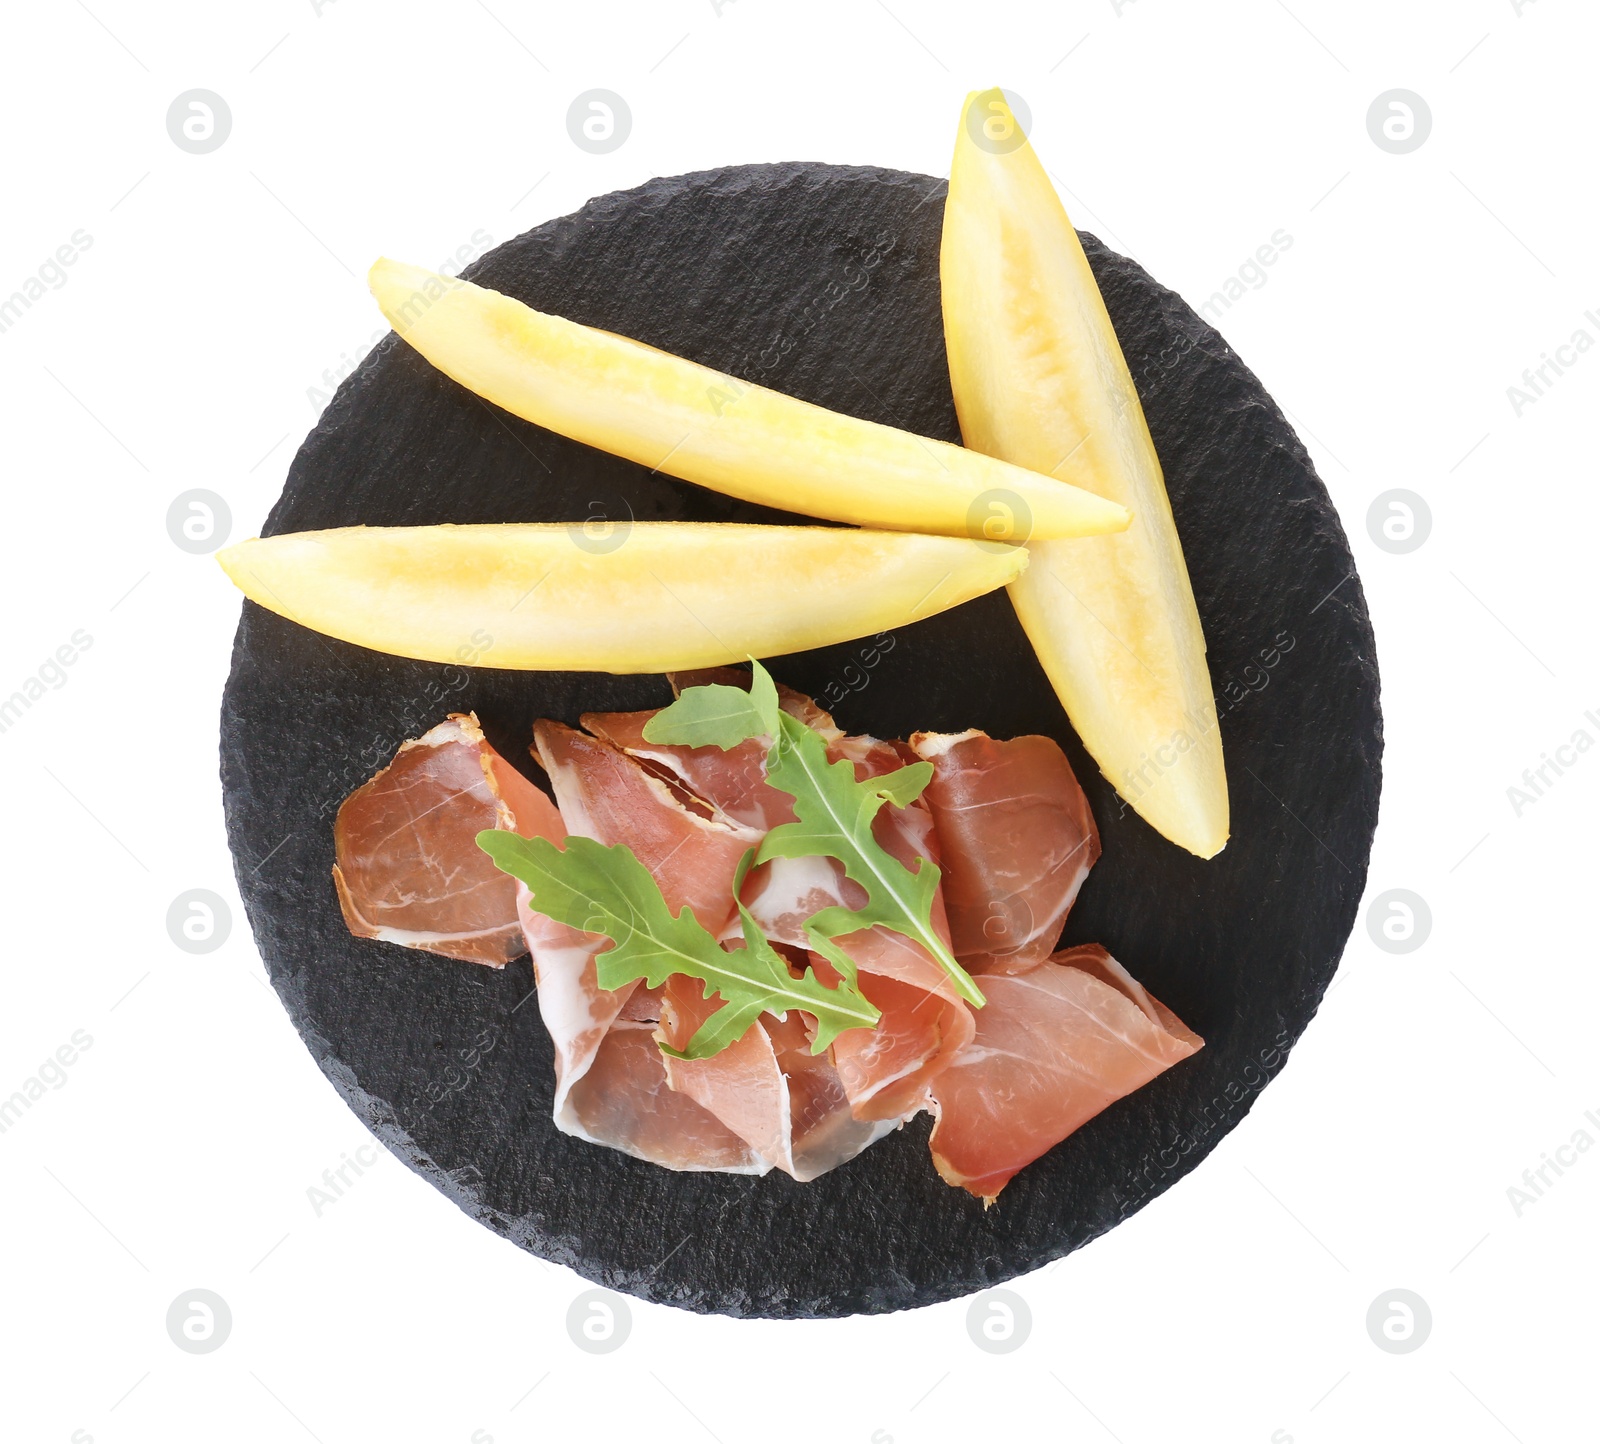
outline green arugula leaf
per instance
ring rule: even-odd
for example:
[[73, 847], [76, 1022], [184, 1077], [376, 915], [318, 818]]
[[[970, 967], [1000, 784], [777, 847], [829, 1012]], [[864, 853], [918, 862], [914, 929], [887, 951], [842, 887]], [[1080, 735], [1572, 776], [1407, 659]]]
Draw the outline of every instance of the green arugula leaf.
[[753, 737], [777, 735], [780, 708], [776, 688], [769, 674], [756, 663], [753, 671], [750, 691], [718, 683], [686, 688], [676, 701], [655, 715], [643, 729], [644, 740], [657, 744], [696, 747], [715, 745], [725, 751]]
[[761, 663], [752, 658], [751, 691], [716, 684], [688, 688], [643, 730], [647, 741], [728, 749], [754, 736], [772, 737], [766, 768], [768, 782], [795, 799], [796, 821], [775, 827], [761, 844], [757, 863], [777, 857], [831, 856], [843, 863], [847, 875], [868, 891], [868, 903], [858, 911], [836, 906], [818, 912], [805, 926], [813, 946], [852, 984], [856, 975], [853, 963], [832, 939], [879, 923], [923, 946], [946, 971], [960, 997], [982, 1007], [984, 996], [932, 926], [932, 906], [940, 875], [938, 865], [923, 857], [914, 872], [883, 849], [872, 836], [871, 823], [885, 802], [903, 808], [919, 797], [932, 777], [932, 764], [920, 762], [860, 783], [849, 760], [829, 763], [821, 735], [779, 708], [775, 684]]
[[757, 853], [757, 863], [777, 857], [829, 856], [842, 862], [846, 875], [867, 891], [867, 904], [856, 911], [839, 905], [821, 910], [806, 923], [806, 930], [816, 948], [838, 968], [842, 950], [819, 945], [853, 931], [880, 924], [922, 946], [944, 969], [960, 997], [981, 1008], [985, 997], [932, 925], [932, 908], [941, 871], [928, 857], [919, 858], [914, 872], [882, 848], [872, 834], [872, 822], [886, 801], [902, 808], [921, 795], [932, 775], [932, 765], [922, 761], [880, 777], [858, 782], [853, 764], [844, 759], [829, 763], [823, 738], [796, 718], [782, 714], [778, 739], [767, 761], [767, 782], [792, 796], [797, 820], [771, 829]]
[[[657, 988], [672, 974], [683, 974], [704, 983], [703, 998], [721, 997], [725, 1003], [702, 1024], [682, 1053], [663, 1047], [663, 1051], [689, 1060], [710, 1057], [741, 1037], [762, 1012], [781, 1014], [794, 1007], [813, 1015], [819, 1024], [812, 1052], [821, 1053], [845, 1029], [874, 1026], [881, 1014], [847, 982], [827, 988], [809, 967], [798, 980], [791, 975], [786, 961], [769, 945], [742, 904], [739, 909], [747, 947], [726, 952], [686, 907], [674, 917], [654, 878], [631, 850], [622, 844], [607, 847], [589, 838], [568, 836], [563, 849], [542, 838], [526, 839], [502, 829], [479, 832], [476, 841], [500, 869], [526, 884], [536, 910], [566, 925], [610, 938], [614, 945], [595, 957], [599, 986], [613, 991], [638, 978]], [[740, 867], [734, 891], [751, 865], [753, 849]]]

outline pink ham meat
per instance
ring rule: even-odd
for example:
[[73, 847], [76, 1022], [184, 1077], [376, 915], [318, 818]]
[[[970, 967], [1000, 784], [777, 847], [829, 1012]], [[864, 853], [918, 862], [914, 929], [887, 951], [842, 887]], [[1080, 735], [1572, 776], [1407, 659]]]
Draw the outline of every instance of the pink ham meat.
[[516, 884], [474, 844], [478, 831], [504, 828], [530, 837], [561, 826], [552, 802], [489, 747], [474, 715], [457, 713], [419, 739], [404, 742], [391, 763], [345, 800], [336, 818], [334, 884], [346, 923], [353, 934], [501, 968], [526, 950], [516, 911]]
[[[674, 1169], [762, 1173], [772, 1165], [689, 1094], [672, 1090], [657, 1042], [660, 998], [635, 984], [612, 992], [599, 987], [595, 958], [609, 940], [568, 927], [531, 910], [527, 889], [518, 887], [519, 913], [535, 969], [541, 1014], [555, 1046], [557, 1081], [553, 1119], [562, 1131]], [[664, 782], [612, 745], [549, 721], [535, 727], [535, 752], [550, 777], [560, 806], [561, 838], [570, 832], [608, 844], [625, 841], [652, 873], [674, 912], [689, 906], [705, 927], [720, 929], [732, 911], [732, 878], [741, 857], [761, 836], [718, 816], [708, 816], [684, 806]]]
[[567, 831], [609, 845], [625, 843], [652, 874], [675, 913], [687, 905], [704, 928], [716, 935], [735, 913], [732, 881], [745, 852], [759, 844], [763, 833], [714, 811], [707, 815], [685, 806], [663, 780], [648, 771], [619, 747], [552, 721], [540, 721], [535, 728], [535, 752], [550, 778]]
[[[762, 1174], [775, 1167], [805, 1182], [841, 1164], [924, 1107], [933, 1112], [932, 1159], [945, 1180], [991, 1203], [1014, 1175], [1097, 1113], [1202, 1047], [1202, 1040], [1140, 986], [1102, 947], [1049, 951], [1100, 847], [1092, 816], [1060, 748], [1041, 736], [997, 742], [980, 732], [917, 735], [909, 745], [844, 734], [812, 700], [780, 687], [781, 705], [824, 737], [831, 758], [848, 760], [864, 780], [922, 757], [935, 771], [924, 797], [905, 808], [884, 807], [873, 823], [878, 842], [907, 866], [943, 865], [933, 924], [981, 981], [987, 1006], [970, 1010], [926, 950], [880, 926], [837, 939], [857, 967], [859, 988], [882, 1012], [876, 1029], [846, 1031], [823, 1056], [812, 1055], [807, 1015], [765, 1016], [715, 1058], [690, 1061], [665, 1057], [659, 1043], [681, 1049], [716, 1006], [695, 980], [673, 975], [662, 988], [600, 989], [596, 957], [610, 942], [533, 912], [527, 889], [494, 869], [473, 842], [482, 828], [505, 828], [561, 844], [570, 833], [629, 846], [650, 871], [675, 912], [685, 907], [726, 947], [743, 947], [731, 885], [744, 854], [793, 813], [791, 799], [765, 782], [763, 738], [733, 749], [664, 747], [643, 740], [652, 711], [585, 716], [586, 733], [548, 721], [535, 726], [535, 754], [549, 776], [560, 809], [488, 747], [474, 717], [456, 716], [400, 749], [393, 763], [345, 801], [336, 826], [335, 884], [351, 931], [497, 966], [530, 951], [544, 1020], [556, 1047], [555, 1123], [566, 1133], [672, 1168]], [[765, 934], [798, 968], [808, 956], [804, 922], [824, 906], [861, 907], [866, 895], [830, 858], [777, 859], [749, 874], [742, 897]], [[712, 681], [745, 686], [747, 675], [724, 669], [672, 677], [676, 689]], [[837, 977], [826, 958], [808, 958], [825, 983]]]
[[936, 1121], [930, 1141], [933, 1161], [944, 1179], [991, 1203], [1013, 1176], [1110, 1104], [1137, 1089], [1199, 1049], [1204, 1041], [1150, 995], [1100, 946], [1066, 949], [1024, 974], [985, 974], [981, 984], [988, 1002], [977, 1014], [974, 1041], [932, 1083], [931, 1098]]
[[715, 747], [695, 748], [647, 743], [642, 729], [658, 712], [654, 709], [631, 713], [587, 714], [581, 718], [583, 727], [670, 777], [694, 796], [714, 804], [729, 820], [764, 831], [792, 814], [788, 798], [765, 785], [765, 759], [769, 743], [764, 739], [750, 739], [725, 752]]
[[[794, 817], [789, 797], [765, 785], [765, 758], [770, 746], [767, 738], [752, 738], [726, 751], [716, 747], [695, 748], [647, 742], [642, 731], [659, 709], [627, 713], [587, 714], [580, 719], [584, 728], [671, 775], [689, 791], [713, 804], [730, 819], [765, 831]], [[809, 698], [780, 684], [777, 688], [782, 708], [834, 742], [844, 737], [830, 717]], [[687, 687], [717, 684], [748, 689], [749, 674], [729, 667], [668, 675], [676, 694]]]
[[1098, 833], [1086, 799], [1059, 745], [1044, 736], [1027, 736], [1000, 742], [976, 730], [954, 735], [920, 733], [912, 738], [912, 749], [935, 770], [924, 797], [937, 826], [943, 864], [942, 888], [954, 953], [968, 970], [977, 974], [1025, 972], [1042, 961], [1054, 950], [1068, 912], [1101, 849]]
[[[833, 1053], [839, 1079], [855, 1119], [865, 1122], [899, 1122], [925, 1106], [927, 1085], [972, 1036], [972, 1012], [955, 993], [941, 967], [924, 949], [888, 929], [873, 927], [837, 939], [859, 969], [861, 992], [884, 1012], [877, 1030], [850, 1030], [834, 1042]], [[732, 749], [672, 747], [644, 742], [643, 728], [655, 712], [587, 715], [585, 725], [628, 751], [670, 771], [675, 779], [722, 812], [738, 815], [764, 830], [793, 819], [792, 799], [764, 782], [765, 740], [755, 738]], [[752, 871], [742, 896], [768, 940], [804, 952], [809, 944], [803, 924], [820, 909], [841, 903], [853, 909], [864, 905], [867, 894], [828, 858], [778, 858]], [[830, 758], [851, 760], [859, 779], [885, 775], [914, 760], [903, 747], [868, 736], [846, 736], [811, 698], [779, 686], [780, 705], [826, 739]], [[874, 822], [874, 837], [897, 859], [913, 867], [919, 857], [938, 861], [938, 842], [931, 813], [919, 801], [904, 809], [883, 807]], [[675, 690], [711, 683], [747, 687], [749, 675], [730, 668], [670, 675]], [[936, 899], [933, 920], [940, 935], [948, 938], [942, 902]], [[738, 939], [737, 920], [731, 918], [723, 939]], [[825, 961], [818, 972], [825, 982], [837, 979]]]
[[[882, 1013], [875, 1029], [855, 1029], [839, 1035], [833, 1047], [835, 1065], [856, 1117], [898, 1123], [926, 1108], [929, 1084], [953, 1062], [974, 1035], [973, 1011], [954, 992], [944, 974], [920, 947], [886, 930], [876, 929], [840, 939], [858, 967], [858, 989]], [[811, 956], [819, 977], [830, 984], [837, 979], [826, 959]]]
[[[901, 1121], [925, 1107], [928, 1085], [972, 1038], [973, 1015], [935, 959], [919, 945], [885, 927], [877, 926], [835, 939], [857, 967], [859, 989], [883, 1014], [874, 1030], [849, 1030], [834, 1041], [834, 1060], [854, 1115], [861, 1120]], [[743, 898], [764, 934], [772, 941], [803, 949], [809, 946], [804, 923], [821, 908], [840, 904], [855, 910], [866, 902], [865, 891], [844, 875], [841, 865], [829, 858], [778, 858], [751, 872]], [[939, 845], [932, 816], [919, 800], [904, 808], [884, 807], [873, 822], [875, 840], [899, 861], [915, 868], [920, 858], [939, 863]], [[829, 745], [830, 757], [852, 760], [860, 781], [896, 770], [906, 761], [895, 745], [872, 738], [840, 736]], [[937, 893], [931, 918], [938, 934], [949, 937], [942, 899]], [[825, 962], [818, 970], [824, 981], [835, 981]]]
[[[833, 1061], [812, 1057], [804, 1040], [785, 1049], [773, 1039], [798, 1024], [765, 1018], [734, 1046], [714, 1059], [666, 1064], [675, 1086], [692, 1092], [780, 1169], [805, 1179], [843, 1162], [924, 1105], [927, 1082], [971, 1035], [971, 1015], [927, 952], [884, 928], [848, 935], [839, 941], [861, 970], [863, 993], [885, 1013], [877, 1031], [849, 1031], [834, 1042]], [[585, 726], [648, 763], [668, 770], [674, 779], [718, 810], [764, 830], [793, 819], [792, 799], [765, 783], [766, 740], [757, 738], [731, 749], [674, 747], [645, 742], [642, 730], [655, 712], [586, 715]], [[807, 942], [802, 923], [820, 908], [840, 902], [859, 908], [866, 895], [828, 859], [778, 859], [754, 871], [744, 894], [768, 939], [803, 956]], [[866, 737], [846, 737], [809, 697], [779, 686], [780, 704], [829, 740], [831, 756], [851, 759], [861, 778], [892, 772], [906, 761], [896, 746]], [[874, 828], [880, 842], [904, 862], [937, 854], [932, 819], [925, 809], [884, 810]], [[668, 1009], [667, 1042], [680, 1049], [711, 1009], [696, 986], [676, 978], [668, 990], [677, 1006]], [[729, 668], [671, 676], [675, 690], [712, 682], [745, 687], [749, 675]], [[723, 929], [724, 944], [742, 945], [736, 916]], [[827, 962], [812, 958], [825, 982], [837, 981]]]
[[[664, 1059], [669, 1084], [717, 1117], [769, 1165], [805, 1182], [856, 1155], [885, 1131], [875, 1122], [855, 1119], [837, 1069], [827, 1057], [814, 1057], [797, 1013], [781, 1021], [764, 1016], [737, 1041], [712, 1058], [701, 1060]], [[767, 829], [794, 817], [790, 798], [765, 784], [766, 741], [756, 738], [729, 750], [667, 746], [645, 742], [642, 729], [656, 713], [591, 714], [581, 719], [590, 731], [636, 759], [663, 771], [717, 814], [754, 829], [756, 842]], [[701, 984], [675, 975], [661, 991], [661, 1038], [681, 1051], [720, 1000], [705, 1000]], [[719, 931], [725, 946], [744, 946], [736, 914], [731, 907], [731, 880], [723, 893], [730, 910]], [[741, 674], [724, 671], [697, 675], [690, 686], [716, 680], [736, 685]], [[785, 706], [809, 706], [808, 700], [788, 692]]]
[[606, 1034], [570, 1104], [570, 1119], [578, 1126], [564, 1130], [674, 1170], [764, 1174], [771, 1165], [690, 1095], [673, 1090], [663, 1068], [655, 1023], [619, 1020]]
[[598, 985], [595, 959], [608, 940], [564, 926], [530, 909], [528, 889], [518, 885], [518, 907], [533, 962], [542, 1018], [554, 1044], [556, 1080], [553, 1119], [562, 1132], [680, 1171], [765, 1172], [767, 1165], [746, 1143], [691, 1098], [671, 1090], [656, 1039], [659, 999], [635, 983], [613, 992]]
[[[810, 1054], [810, 1038], [801, 1014], [792, 1011], [780, 1019], [764, 1015], [740, 1039], [711, 1058], [700, 1060], [665, 1059], [670, 1086], [691, 1097], [721, 1120], [767, 1162], [803, 1183], [811, 1180], [855, 1156], [888, 1130], [883, 1125], [854, 1118], [837, 1070], [827, 1057]], [[661, 1039], [680, 1051], [719, 1003], [705, 1000], [700, 983], [674, 975], [663, 988]]]

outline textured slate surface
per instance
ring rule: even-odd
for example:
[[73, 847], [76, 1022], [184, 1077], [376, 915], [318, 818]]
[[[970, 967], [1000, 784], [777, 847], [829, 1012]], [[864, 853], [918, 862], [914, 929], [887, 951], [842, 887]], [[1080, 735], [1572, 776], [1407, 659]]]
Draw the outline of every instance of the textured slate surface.
[[[1122, 806], [1080, 749], [1001, 594], [900, 631], [875, 668], [859, 666], [859, 643], [782, 660], [777, 676], [820, 695], [832, 688], [843, 725], [886, 736], [979, 726], [998, 736], [1041, 731], [1061, 739], [1090, 795], [1106, 847], [1068, 924], [1067, 941], [1102, 941], [1208, 1041], [1203, 1052], [1099, 1117], [1018, 1178], [990, 1211], [934, 1175], [923, 1118], [818, 1183], [671, 1173], [557, 1134], [550, 1123], [551, 1059], [525, 959], [499, 973], [349, 937], [329, 882], [332, 815], [343, 795], [449, 710], [476, 709], [499, 748], [537, 776], [524, 751], [533, 717], [660, 704], [670, 695], [661, 678], [505, 673], [403, 662], [318, 636], [245, 603], [222, 713], [222, 778], [239, 886], [274, 985], [320, 1066], [353, 1109], [394, 1152], [477, 1218], [521, 1246], [618, 1290], [698, 1310], [782, 1318], [887, 1311], [948, 1299], [1028, 1272], [1094, 1238], [1182, 1177], [1238, 1122], [1315, 1012], [1354, 921], [1377, 812], [1381, 731], [1374, 646], [1362, 592], [1340, 525], [1299, 441], [1249, 370], [1192, 311], [1133, 264], [1085, 237], [1162, 455], [1208, 638], [1233, 795], [1233, 842], [1209, 864], [1169, 846]], [[937, 281], [943, 183], [886, 170], [791, 164], [701, 172], [599, 199], [487, 254], [467, 275], [542, 308], [628, 335], [840, 410], [958, 442], [943, 349]], [[266, 532], [344, 525], [622, 518], [775, 521], [781, 518], [550, 435], [479, 402], [390, 337], [344, 385], [300, 451]]]

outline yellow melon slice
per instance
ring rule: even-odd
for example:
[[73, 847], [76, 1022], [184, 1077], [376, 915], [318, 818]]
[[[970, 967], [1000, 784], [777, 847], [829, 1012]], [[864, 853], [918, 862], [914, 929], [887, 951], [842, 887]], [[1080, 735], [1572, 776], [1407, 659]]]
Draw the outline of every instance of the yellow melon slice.
[[1000, 90], [969, 95], [957, 137], [944, 221], [941, 261], [944, 324], [954, 396], [966, 446], [1105, 497], [1132, 510], [1134, 524], [1120, 535], [1033, 544], [1031, 566], [1010, 588], [1017, 613], [1078, 734], [1121, 797], [1164, 836], [1204, 858], [1217, 854], [1229, 836], [1228, 790], [1202, 630], [1156, 452], [1119, 342], [1072, 224]]
[[840, 528], [641, 522], [598, 541], [579, 524], [482, 525], [333, 529], [245, 541], [216, 554], [226, 573], [252, 601], [316, 631], [383, 652], [427, 661], [534, 670], [584, 670], [630, 673], [688, 670], [796, 652], [897, 628], [1012, 582], [1027, 564], [1026, 549], [958, 538]]
[[1102, 534], [1126, 529], [1130, 517], [1122, 505], [957, 446], [844, 415], [721, 373], [620, 336], [539, 312], [503, 294], [384, 258], [369, 273], [370, 288], [396, 332], [442, 372], [516, 416], [656, 470], [736, 497], [802, 514], [874, 528], [1009, 540]]

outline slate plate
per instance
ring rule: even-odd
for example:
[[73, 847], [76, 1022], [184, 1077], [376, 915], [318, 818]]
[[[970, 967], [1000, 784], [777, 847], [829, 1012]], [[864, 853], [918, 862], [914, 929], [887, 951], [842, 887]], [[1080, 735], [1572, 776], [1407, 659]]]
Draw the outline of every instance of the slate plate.
[[[882, 1312], [947, 1300], [1026, 1273], [1096, 1237], [1184, 1175], [1238, 1122], [1311, 1018], [1337, 964], [1361, 894], [1378, 804], [1381, 727], [1374, 645], [1361, 588], [1339, 521], [1299, 441], [1246, 366], [1179, 298], [1089, 236], [1083, 238], [1138, 384], [1165, 471], [1209, 642], [1232, 793], [1233, 841], [1209, 864], [1166, 843], [1121, 804], [1079, 746], [1001, 593], [902, 630], [864, 656], [861, 642], [782, 659], [777, 676], [832, 702], [843, 726], [884, 736], [980, 727], [999, 737], [1042, 731], [1064, 744], [1100, 821], [1105, 850], [1069, 920], [1066, 941], [1100, 941], [1208, 1041], [1202, 1052], [1102, 1115], [1016, 1179], [990, 1211], [934, 1174], [923, 1117], [819, 1182], [672, 1173], [558, 1134], [551, 1124], [552, 1061], [525, 958], [498, 973], [348, 936], [330, 882], [333, 812], [348, 792], [448, 711], [475, 709], [499, 750], [538, 776], [525, 751], [532, 719], [663, 704], [670, 695], [662, 678], [510, 673], [407, 662], [327, 639], [245, 603], [222, 713], [221, 754], [228, 829], [244, 904], [274, 985], [318, 1063], [357, 1115], [399, 1156], [472, 1215], [519, 1245], [617, 1290], [699, 1311], [780, 1318]], [[466, 274], [537, 307], [621, 333], [841, 411], [959, 442], [942, 341], [938, 271], [943, 182], [880, 169], [784, 163], [666, 178], [598, 201], [494, 249]], [[266, 533], [335, 526], [637, 518], [778, 522], [785, 516], [686, 485], [510, 418], [446, 379], [391, 335], [344, 384], [297, 456]]]

